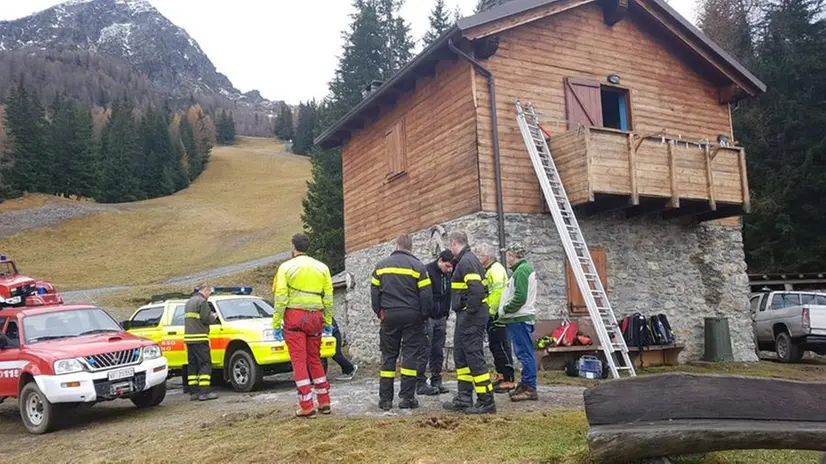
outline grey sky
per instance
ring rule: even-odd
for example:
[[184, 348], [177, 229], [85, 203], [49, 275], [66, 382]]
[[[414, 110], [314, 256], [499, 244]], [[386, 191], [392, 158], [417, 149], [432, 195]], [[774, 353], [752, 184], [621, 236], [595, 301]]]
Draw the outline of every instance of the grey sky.
[[[243, 91], [259, 89], [265, 98], [297, 104], [301, 100], [324, 97], [342, 47], [341, 33], [348, 28], [351, 0], [149, 0], [157, 9], [174, 23], [184, 28], [199, 44], [221, 73], [226, 74], [237, 88]], [[54, 0], [0, 0], [0, 20], [16, 19], [60, 3]], [[419, 40], [428, 27], [428, 15], [434, 0], [407, 0], [402, 13], [411, 25], [414, 36]], [[670, 4], [688, 19], [694, 21], [694, 0], [670, 0]], [[452, 12], [457, 5], [465, 16], [471, 14], [478, 0], [445, 0]]]

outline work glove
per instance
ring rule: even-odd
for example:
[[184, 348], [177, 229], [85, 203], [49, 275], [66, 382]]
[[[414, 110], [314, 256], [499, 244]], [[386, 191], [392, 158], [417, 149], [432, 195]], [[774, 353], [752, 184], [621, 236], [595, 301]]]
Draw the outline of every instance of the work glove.
[[332, 336], [333, 332], [333, 328], [330, 326], [324, 326], [323, 329], [323, 333], [322, 331], [323, 336], [328, 337]]
[[283, 342], [284, 340], [284, 334], [283, 329], [279, 328], [280, 329], [275, 329], [273, 333], [274, 340], [278, 342]]

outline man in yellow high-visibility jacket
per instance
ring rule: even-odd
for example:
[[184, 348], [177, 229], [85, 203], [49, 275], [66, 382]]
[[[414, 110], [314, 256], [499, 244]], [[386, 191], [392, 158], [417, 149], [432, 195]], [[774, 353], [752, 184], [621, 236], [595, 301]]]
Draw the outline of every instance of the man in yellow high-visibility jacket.
[[478, 247], [478, 254], [481, 264], [487, 269], [483, 283], [488, 291], [488, 301], [490, 318], [487, 327], [489, 346], [497, 373], [497, 380], [493, 383], [495, 393], [507, 393], [515, 388], [515, 375], [511, 343], [508, 334], [506, 325], [497, 320], [500, 301], [508, 282], [508, 275], [506, 269], [497, 259], [495, 250], [492, 245], [485, 243]]
[[332, 281], [329, 269], [326, 265], [306, 255], [309, 245], [309, 238], [304, 234], [297, 234], [292, 237], [292, 250], [293, 258], [280, 265], [273, 283], [274, 301], [273, 326], [275, 340], [280, 341], [285, 340], [288, 348], [299, 398], [300, 409], [295, 413], [299, 417], [310, 417], [316, 414], [313, 398], [313, 385], [318, 398], [318, 413], [327, 414], [331, 412], [329, 391], [330, 387], [320, 358], [321, 334], [332, 335], [333, 301], [333, 292]]

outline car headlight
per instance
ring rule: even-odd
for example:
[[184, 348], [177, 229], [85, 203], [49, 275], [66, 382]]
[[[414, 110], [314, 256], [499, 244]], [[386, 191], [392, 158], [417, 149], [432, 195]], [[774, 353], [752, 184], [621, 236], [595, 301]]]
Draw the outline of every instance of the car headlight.
[[275, 340], [274, 333], [274, 329], [267, 329], [263, 330], [262, 335], [263, 340], [269, 341], [273, 341]]
[[68, 374], [73, 373], [80, 372], [84, 370], [82, 363], [78, 360], [73, 358], [74, 359], [67, 359], [59, 360], [54, 363], [54, 371], [56, 375]]
[[145, 360], [150, 360], [159, 358], [163, 355], [158, 345], [152, 345], [144, 347], [143, 351], [143, 355]]

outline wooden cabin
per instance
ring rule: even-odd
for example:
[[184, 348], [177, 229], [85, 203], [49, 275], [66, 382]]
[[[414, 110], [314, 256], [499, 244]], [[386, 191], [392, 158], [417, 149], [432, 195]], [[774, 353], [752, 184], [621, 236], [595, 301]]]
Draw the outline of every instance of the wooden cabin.
[[[747, 150], [737, 143], [731, 120], [732, 103], [764, 92], [764, 84], [661, 0], [497, 0], [487, 11], [465, 18], [390, 79], [365, 86], [364, 99], [315, 140], [323, 148], [342, 148], [347, 269], [363, 264], [358, 257], [401, 233], [416, 233], [470, 215], [495, 213], [501, 222], [506, 215], [545, 215], [548, 211], [517, 123], [514, 100], [532, 104], [538, 113], [564, 186], [581, 219], [608, 213], [664, 221], [682, 216], [694, 223], [717, 220], [735, 229], [750, 206], [746, 168]], [[569, 285], [569, 301], [577, 290]]]

